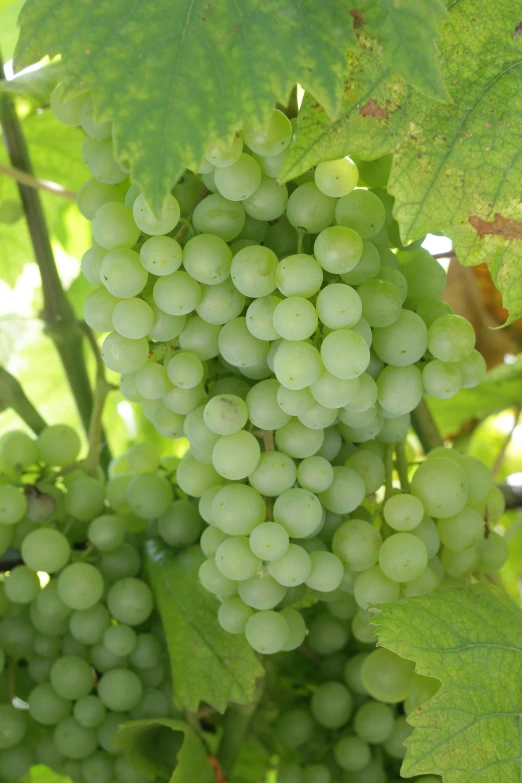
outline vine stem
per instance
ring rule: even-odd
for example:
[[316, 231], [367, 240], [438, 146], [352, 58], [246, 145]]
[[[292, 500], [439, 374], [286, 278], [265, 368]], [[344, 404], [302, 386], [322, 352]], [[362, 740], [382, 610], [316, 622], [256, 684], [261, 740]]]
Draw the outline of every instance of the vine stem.
[[38, 178], [26, 172], [0, 162], [0, 175], [6, 176], [13, 179], [19, 183], [38, 190], [42, 190], [72, 201], [76, 201], [76, 193], [56, 183]]
[[5, 369], [0, 367], [0, 402], [3, 406], [11, 408], [27, 425], [37, 436], [47, 425], [43, 418], [27, 397], [19, 381]]
[[405, 449], [405, 445], [404, 441], [401, 441], [396, 444], [395, 450], [396, 460], [396, 468], [399, 475], [400, 482], [402, 490], [409, 491], [410, 489], [410, 485], [408, 475], [408, 466]]
[[513, 434], [519, 422], [522, 410], [521, 406], [516, 406], [514, 409], [514, 414], [513, 423], [504, 440], [491, 469], [493, 477], [499, 472], [505, 457], [513, 436]]
[[418, 438], [425, 453], [428, 453], [430, 450], [444, 445], [443, 440], [433, 417], [424, 399], [423, 399], [412, 413], [411, 417], [412, 421], [412, 426]]
[[301, 227], [296, 228], [297, 234], [297, 253], [299, 254], [303, 252], [303, 249], [304, 239], [307, 233], [306, 229]]
[[247, 705], [239, 705], [233, 704], [229, 706], [224, 717], [223, 732], [216, 755], [217, 761], [228, 777], [230, 778], [233, 772], [240, 750], [248, 731], [251, 719], [257, 707], [258, 702], [257, 699], [254, 703]]

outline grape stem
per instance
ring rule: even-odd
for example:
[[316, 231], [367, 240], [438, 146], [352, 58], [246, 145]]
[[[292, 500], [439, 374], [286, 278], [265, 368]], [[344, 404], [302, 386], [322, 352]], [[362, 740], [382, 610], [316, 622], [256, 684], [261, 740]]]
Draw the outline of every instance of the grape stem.
[[187, 219], [183, 221], [184, 224], [174, 237], [174, 239], [180, 244], [188, 232], [192, 227], [192, 217], [195, 210], [197, 206], [210, 192], [207, 187], [203, 187], [194, 204]]
[[413, 429], [419, 440], [425, 454], [433, 449], [444, 445], [443, 440], [433, 417], [425, 401], [423, 399], [411, 414]]
[[0, 175], [6, 176], [13, 179], [17, 182], [37, 190], [39, 189], [72, 201], [76, 201], [76, 193], [56, 183], [38, 178], [26, 172], [0, 162]]
[[11, 408], [27, 425], [37, 436], [47, 425], [43, 418], [27, 397], [19, 381], [5, 369], [0, 367], [0, 405], [6, 408]]
[[233, 704], [229, 706], [225, 714], [223, 724], [223, 733], [216, 754], [216, 758], [219, 764], [229, 778], [231, 777], [241, 748], [244, 742], [249, 729], [250, 723], [254, 713], [257, 708], [262, 689], [258, 683], [258, 696], [254, 703], [247, 705], [241, 705]]
[[297, 253], [299, 254], [303, 252], [304, 239], [307, 233], [306, 229], [301, 227], [296, 228], [297, 236]]
[[386, 501], [391, 495], [393, 488], [393, 446], [388, 445], [385, 450], [384, 462], [385, 466], [385, 494], [384, 501]]
[[505, 457], [513, 436], [513, 434], [519, 422], [522, 410], [521, 406], [516, 406], [513, 411], [514, 416], [512, 426], [506, 435], [501, 447], [491, 469], [493, 477], [499, 472]]
[[[40, 272], [44, 300], [43, 315], [47, 334], [51, 338], [60, 357], [85, 430], [88, 430], [93, 402], [92, 391], [83, 354], [83, 334], [70, 303], [64, 291], [58, 274], [43, 210], [38, 190], [18, 181], [18, 188], [26, 219], [36, 262]], [[0, 115], [5, 145], [11, 166], [15, 169], [34, 177], [30, 157], [21, 126], [13, 102], [6, 92], [0, 99]], [[3, 63], [0, 53], [0, 78], [4, 78]]]
[[97, 478], [97, 470], [100, 460], [106, 467], [111, 456], [107, 451], [107, 444], [102, 425], [102, 419], [105, 402], [110, 391], [117, 388], [106, 380], [105, 368], [95, 336], [87, 324], [82, 324], [86, 336], [92, 348], [96, 363], [96, 381], [93, 407], [89, 426], [88, 439], [89, 445], [87, 457], [83, 462], [84, 469], [93, 476]]
[[405, 441], [401, 441], [396, 444], [395, 451], [396, 460], [395, 464], [399, 476], [401, 487], [404, 491], [409, 491], [410, 487], [408, 475], [408, 466], [405, 449]]

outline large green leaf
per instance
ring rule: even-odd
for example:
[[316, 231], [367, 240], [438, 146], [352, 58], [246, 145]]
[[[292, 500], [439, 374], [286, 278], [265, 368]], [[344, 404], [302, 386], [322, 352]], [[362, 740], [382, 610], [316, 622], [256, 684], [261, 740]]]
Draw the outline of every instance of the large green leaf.
[[402, 770], [406, 777], [427, 773], [441, 774], [445, 783], [519, 783], [522, 760], [521, 737], [522, 615], [515, 603], [499, 588], [489, 585], [481, 585], [405, 600], [384, 608], [376, 620], [379, 630], [379, 643], [404, 657], [415, 661], [417, 673], [441, 680], [442, 686], [436, 695], [407, 718], [416, 729], [406, 743], [408, 748]]
[[195, 713], [201, 702], [206, 702], [222, 713], [229, 702], [248, 703], [254, 700], [256, 680], [264, 673], [253, 651], [243, 636], [232, 635], [223, 630], [217, 620], [217, 600], [201, 586], [198, 579], [198, 570], [203, 558], [199, 547], [175, 554], [156, 541], [150, 539], [147, 543], [146, 556], [147, 568], [153, 590], [166, 633], [171, 665], [175, 703]]
[[47, 106], [49, 103], [50, 95], [54, 87], [60, 80], [62, 72], [61, 63], [55, 62], [19, 75], [11, 80], [0, 80], [0, 93], [5, 92], [22, 97], [29, 100], [38, 107]]
[[[200, 739], [189, 725], [183, 721], [163, 718], [133, 721], [122, 724], [114, 740], [114, 746], [124, 751], [134, 768], [150, 779], [160, 778], [175, 783], [215, 783], [215, 775], [209, 762], [205, 748]], [[183, 734], [183, 740], [179, 752], [175, 752], [173, 734]]]
[[344, 51], [354, 34], [349, 4], [341, 0], [326, 0], [319, 4], [312, 0], [228, 0], [210, 4], [207, 0], [158, 0], [154, 3], [138, 0], [29, 0], [21, 14], [21, 35], [15, 59], [18, 69], [44, 57], [62, 54], [67, 83], [74, 89], [93, 88], [94, 103], [99, 115], [113, 121], [117, 156], [129, 163], [133, 177], [156, 209], [186, 166], [198, 167], [210, 142], [230, 136], [246, 116], [263, 121], [277, 100], [285, 102], [297, 80], [318, 98], [332, 117], [338, 111], [345, 68]]
[[522, 138], [520, 134], [520, 114], [522, 110], [522, 36], [514, 34], [521, 17], [520, 8], [509, 0], [461, 0], [449, 4], [449, 20], [441, 27], [441, 71], [453, 99], [449, 104], [434, 103], [410, 88], [388, 68], [374, 40], [360, 34], [360, 50], [349, 54], [350, 79], [346, 86], [340, 118], [333, 124], [315, 100], [305, 98], [296, 141], [282, 176], [288, 179], [316, 164], [321, 159], [356, 152], [369, 159], [395, 152], [388, 188], [395, 197], [395, 214], [405, 241], [415, 240], [429, 231], [454, 235], [458, 258], [467, 265], [487, 261], [513, 319], [522, 315], [522, 277], [518, 260], [522, 251], [522, 206], [519, 183], [522, 177]]

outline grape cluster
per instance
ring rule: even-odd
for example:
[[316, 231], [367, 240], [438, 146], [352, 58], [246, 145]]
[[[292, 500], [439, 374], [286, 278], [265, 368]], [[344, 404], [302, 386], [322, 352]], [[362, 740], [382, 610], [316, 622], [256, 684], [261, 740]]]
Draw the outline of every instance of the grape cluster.
[[108, 332], [101, 353], [107, 367], [120, 374], [121, 394], [142, 408], [160, 434], [171, 439], [186, 436], [190, 445], [176, 472], [180, 489], [199, 500], [199, 513], [208, 525], [200, 542], [207, 559], [199, 571], [202, 584], [220, 599], [219, 622], [230, 633], [244, 633], [254, 649], [265, 654], [299, 647], [307, 631], [296, 606], [307, 588], [317, 600], [354, 587], [361, 610], [356, 620], [369, 634], [366, 611], [372, 604], [435, 588], [446, 572], [459, 578], [477, 565], [475, 532], [463, 550], [435, 562], [440, 538], [433, 517], [454, 517], [463, 507], [435, 514], [423, 494], [388, 499], [380, 531], [375, 523], [376, 511], [360, 507], [383, 486], [390, 447], [405, 437], [412, 412], [424, 393], [443, 399], [480, 382], [486, 369], [470, 324], [441, 300], [445, 271], [418, 243], [403, 249], [391, 211], [392, 200], [370, 171], [362, 185], [356, 164], [348, 158], [324, 162], [289, 186], [277, 184], [293, 133], [292, 123], [276, 109], [265, 128], [248, 121], [229, 143], [210, 148], [197, 172], [186, 172], [156, 215], [113, 157], [110, 125], [94, 123], [90, 98], [63, 103], [59, 86], [51, 103], [59, 119], [86, 130], [82, 155], [93, 176], [82, 188], [78, 202], [83, 215], [92, 220], [93, 244], [82, 259], [83, 274], [97, 287], [85, 300], [84, 317], [93, 330]]
[[77, 432], [64, 424], [47, 427], [36, 440], [19, 431], [9, 432], [0, 443], [0, 553], [21, 554], [0, 582], [0, 780], [17, 782], [33, 764], [44, 764], [70, 777], [76, 783], [147, 783], [122, 755], [116, 753], [111, 742], [119, 726], [124, 720], [178, 715], [173, 704], [166, 645], [150, 588], [142, 574], [140, 547], [152, 517], [162, 538], [176, 547], [195, 542], [200, 535], [202, 522], [193, 502], [176, 496], [171, 477], [178, 461], [170, 457], [162, 464], [156, 448], [148, 443], [135, 444], [113, 464], [112, 477], [105, 483], [87, 474], [76, 460], [81, 446]]

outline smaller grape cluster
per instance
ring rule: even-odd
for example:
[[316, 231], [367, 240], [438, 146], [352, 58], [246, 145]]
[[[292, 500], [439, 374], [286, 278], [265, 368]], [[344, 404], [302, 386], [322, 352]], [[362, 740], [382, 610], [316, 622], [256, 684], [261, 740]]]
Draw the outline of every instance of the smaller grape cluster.
[[[151, 519], [164, 540], [177, 547], [197, 540], [203, 525], [193, 502], [179, 497], [172, 481], [178, 460], [171, 457], [162, 462], [154, 444], [138, 443], [114, 461], [110, 478], [106, 483], [87, 474], [77, 460], [81, 444], [77, 433], [67, 425], [55, 425], [45, 428], [36, 440], [19, 430], [6, 434], [0, 444], [0, 554], [19, 552], [5, 578], [0, 577], [0, 778], [9, 782], [19, 780], [33, 764], [44, 764], [80, 783], [147, 783], [111, 743], [121, 723], [130, 719], [178, 716], [173, 704], [168, 657], [161, 623], [154, 611], [154, 596], [142, 572], [141, 547]], [[173, 739], [173, 765], [177, 750]]]

